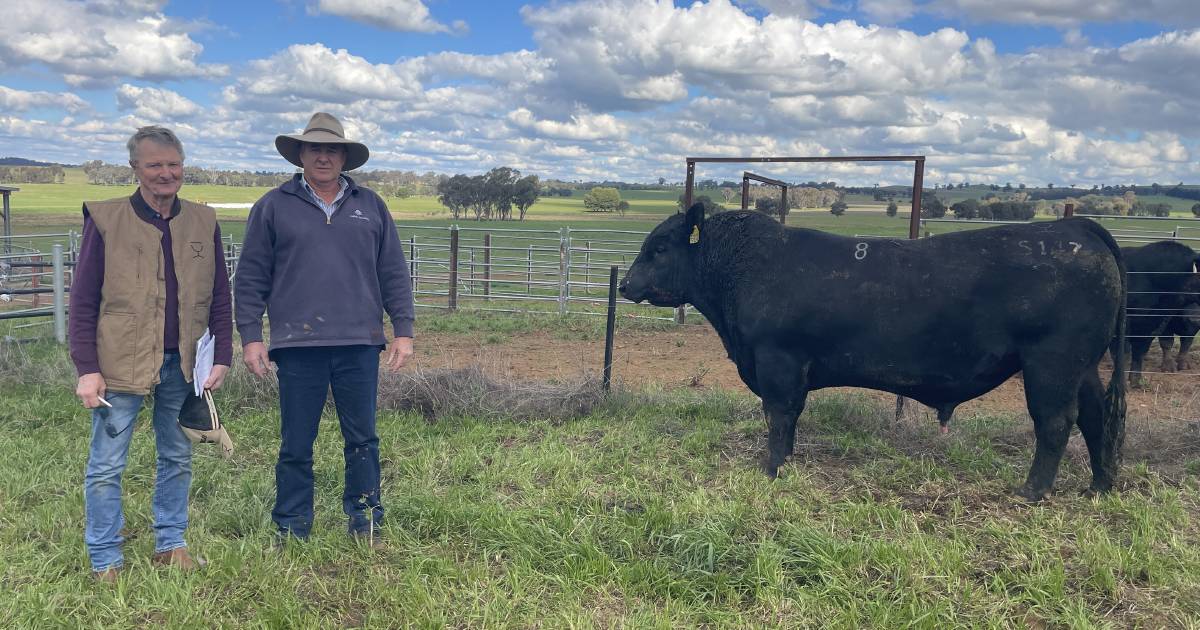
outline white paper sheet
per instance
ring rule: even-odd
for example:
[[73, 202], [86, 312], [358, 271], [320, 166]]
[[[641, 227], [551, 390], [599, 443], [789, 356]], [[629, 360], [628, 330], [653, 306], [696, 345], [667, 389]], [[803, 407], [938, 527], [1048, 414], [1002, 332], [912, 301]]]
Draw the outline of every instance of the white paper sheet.
[[210, 374], [214, 363], [214, 355], [215, 341], [213, 336], [207, 328], [197, 342], [195, 361], [193, 372], [193, 382], [195, 394], [200, 397], [203, 390], [203, 386]]

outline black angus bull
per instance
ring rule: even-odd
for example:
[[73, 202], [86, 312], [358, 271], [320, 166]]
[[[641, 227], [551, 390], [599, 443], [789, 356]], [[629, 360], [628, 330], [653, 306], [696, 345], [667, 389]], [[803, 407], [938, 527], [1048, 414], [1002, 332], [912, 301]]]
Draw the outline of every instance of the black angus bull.
[[784, 226], [757, 212], [724, 212], [705, 220], [701, 204], [661, 222], [647, 237], [619, 289], [628, 300], [663, 306], [694, 305], [713, 325], [746, 385], [761, 398], [768, 425], [768, 449], [761, 466], [771, 478], [793, 449], [796, 423], [809, 391], [834, 386], [862, 387], [896, 393], [946, 412], [997, 387], [1018, 371], [1023, 371], [1029, 412], [1035, 424], [1036, 449], [1027, 480], [1018, 493], [1033, 501], [1049, 494], [1073, 425], [1077, 423], [1088, 447], [1093, 477], [1089, 492], [1111, 490], [1119, 467], [1125, 420], [1125, 387], [1120, 360], [1105, 393], [1097, 367], [1106, 349], [1124, 355], [1125, 274], [1119, 249], [1105, 229], [1087, 219], [995, 227], [916, 240], [852, 238]]
[[1132, 385], [1140, 385], [1144, 358], [1156, 337], [1160, 338], [1160, 345], [1163, 349], [1162, 371], [1171, 371], [1168, 357], [1174, 334], [1183, 337], [1179, 359], [1180, 369], [1184, 369], [1187, 353], [1196, 330], [1195, 325], [1189, 318], [1189, 310], [1200, 304], [1196, 270], [1197, 254], [1190, 246], [1170, 240], [1156, 242], [1137, 247], [1121, 247], [1128, 274], [1128, 319], [1127, 334], [1130, 346], [1131, 364], [1129, 378]]

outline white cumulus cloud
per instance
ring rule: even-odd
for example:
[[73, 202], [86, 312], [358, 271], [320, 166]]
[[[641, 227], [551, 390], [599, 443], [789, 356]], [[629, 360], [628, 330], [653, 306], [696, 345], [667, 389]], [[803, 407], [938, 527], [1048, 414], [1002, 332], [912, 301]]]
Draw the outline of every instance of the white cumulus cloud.
[[191, 38], [181, 25], [157, 12], [160, 2], [105, 2], [97, 4], [67, 0], [8, 0], [0, 5], [0, 20], [9, 36], [0, 37], [0, 67], [41, 63], [59, 73], [72, 85], [110, 84], [118, 78], [126, 77], [158, 81], [172, 79], [223, 77], [229, 70], [225, 65], [200, 63], [199, 57], [204, 48]]
[[612, 115], [604, 114], [581, 113], [572, 115], [568, 121], [545, 120], [537, 119], [529, 109], [519, 108], [509, 113], [508, 120], [520, 128], [532, 131], [543, 136], [573, 140], [594, 140], [617, 139], [625, 134], [625, 126]]
[[247, 69], [238, 79], [238, 89], [231, 92], [231, 96], [248, 95], [258, 97], [285, 97], [293, 99], [315, 99], [338, 103], [346, 103], [365, 98], [396, 100], [411, 98], [420, 91], [421, 85], [410, 69], [401, 65], [375, 64], [344, 49], [332, 50], [320, 43], [314, 44], [295, 44], [269, 58], [250, 62]]
[[0, 109], [11, 112], [48, 108], [53, 109], [60, 109], [75, 113], [90, 108], [89, 104], [77, 95], [69, 92], [60, 93], [44, 91], [25, 91], [13, 89], [0, 85]]
[[203, 111], [198, 104], [171, 90], [151, 87], [140, 87], [124, 83], [116, 91], [118, 108], [123, 111], [131, 111], [137, 116], [147, 119], [163, 121], [172, 121], [194, 117]]
[[450, 28], [432, 18], [428, 7], [420, 0], [318, 0], [309, 6], [309, 12], [339, 16], [373, 26], [395, 31], [428, 33], [449, 32]]

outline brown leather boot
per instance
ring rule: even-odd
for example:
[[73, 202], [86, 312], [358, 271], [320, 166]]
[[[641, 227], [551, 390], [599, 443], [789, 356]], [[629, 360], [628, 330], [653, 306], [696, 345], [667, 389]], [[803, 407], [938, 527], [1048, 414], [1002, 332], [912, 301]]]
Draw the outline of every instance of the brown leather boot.
[[107, 584], [115, 584], [118, 580], [119, 575], [121, 571], [121, 567], [110, 567], [101, 571], [93, 571], [92, 574], [94, 580], [100, 583]]
[[156, 552], [152, 557], [152, 563], [161, 566], [171, 566], [176, 567], [183, 571], [192, 571], [201, 568], [208, 563], [202, 558], [192, 556], [185, 546], [168, 551], [162, 552]]

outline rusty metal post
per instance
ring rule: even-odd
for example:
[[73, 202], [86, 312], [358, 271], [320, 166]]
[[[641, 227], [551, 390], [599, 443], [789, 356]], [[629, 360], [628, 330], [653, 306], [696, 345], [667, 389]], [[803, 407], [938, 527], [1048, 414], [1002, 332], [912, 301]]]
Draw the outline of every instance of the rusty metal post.
[[1071, 218], [1074, 214], [1074, 203], [1066, 203], [1064, 207], [1064, 213], [1063, 218]]
[[686, 164], [686, 175], [683, 211], [689, 209], [692, 204], [693, 196], [695, 165], [695, 161], [691, 159], [687, 159]]
[[[921, 197], [923, 183], [924, 157], [915, 160], [914, 167], [914, 178], [912, 202], [909, 230], [909, 239], [918, 239], [920, 234], [920, 219]], [[895, 419], [898, 423], [902, 417], [905, 400], [903, 396], [897, 396], [895, 414]]]
[[[695, 161], [689, 158], [686, 162], [686, 174], [684, 204], [684, 211], [689, 210], [692, 204], [694, 183], [695, 165]], [[683, 305], [676, 308], [675, 317], [676, 324], [683, 324], [686, 316]]]
[[615, 325], [618, 266], [612, 265], [610, 269], [605, 344], [603, 371], [603, 389], [606, 393], [610, 390], [611, 380]]
[[744, 175], [742, 183], [741, 208], [743, 210], [748, 210], [749, 198], [749, 178]]
[[491, 287], [491, 233], [485, 233], [484, 238], [484, 284], [483, 291], [488, 301], [490, 301]]
[[910, 240], [919, 238], [921, 200], [923, 183], [924, 157], [919, 157], [915, 161], [911, 216], [910, 215], [909, 236]]
[[453, 311], [457, 309], [457, 299], [459, 244], [459, 230], [457, 224], [450, 227], [449, 279], [448, 302], [448, 308]]

